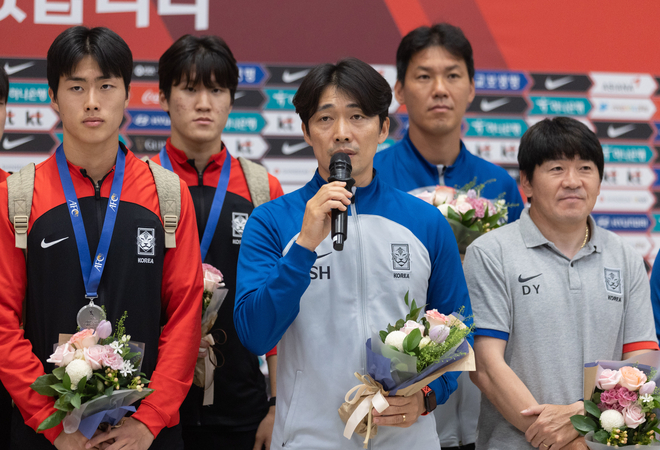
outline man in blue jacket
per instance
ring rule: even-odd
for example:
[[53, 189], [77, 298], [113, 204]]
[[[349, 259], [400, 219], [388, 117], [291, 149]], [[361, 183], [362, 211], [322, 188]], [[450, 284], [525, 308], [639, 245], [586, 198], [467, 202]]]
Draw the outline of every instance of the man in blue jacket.
[[[343, 437], [344, 426], [337, 412], [347, 391], [357, 384], [353, 372], [367, 373], [365, 342], [388, 324], [405, 317], [408, 309], [403, 300], [407, 290], [418, 303], [447, 314], [465, 307], [464, 313], [469, 317], [471, 308], [455, 240], [450, 227], [437, 208], [385, 184], [373, 170], [373, 154], [388, 135], [391, 92], [385, 80], [369, 65], [353, 58], [317, 66], [305, 77], [293, 101], [302, 121], [305, 140], [313, 147], [319, 168], [307, 186], [256, 208], [245, 226], [238, 264], [238, 278], [234, 320], [241, 342], [254, 353], [265, 352], [278, 343], [278, 398], [271, 448], [362, 449], [362, 439], [356, 435], [349, 441]], [[431, 390], [408, 397], [388, 398], [389, 407], [373, 419], [379, 427], [373, 449], [440, 448], [433, 417], [422, 416], [432, 408], [432, 395], [442, 404], [456, 387], [456, 374], [446, 374], [431, 384]], [[330, 158], [339, 151], [350, 156], [355, 187], [347, 192], [344, 182], [328, 182]], [[348, 211], [348, 234], [342, 251], [332, 250], [330, 210]]]
[[396, 100], [407, 108], [409, 120], [409, 128], [403, 140], [375, 155], [374, 166], [384, 181], [399, 189], [408, 192], [420, 187], [443, 185], [451, 187], [462, 187], [476, 178], [477, 184], [495, 180], [487, 184], [481, 195], [492, 200], [504, 192], [504, 198], [508, 203], [517, 205], [508, 209], [508, 219], [511, 223], [519, 218], [524, 206], [516, 182], [504, 169], [480, 158], [469, 152], [461, 140], [461, 123], [466, 110], [475, 95], [473, 55], [470, 43], [459, 28], [444, 23], [428, 27], [420, 27], [407, 34], [402, 40], [397, 51], [397, 81], [394, 88]]

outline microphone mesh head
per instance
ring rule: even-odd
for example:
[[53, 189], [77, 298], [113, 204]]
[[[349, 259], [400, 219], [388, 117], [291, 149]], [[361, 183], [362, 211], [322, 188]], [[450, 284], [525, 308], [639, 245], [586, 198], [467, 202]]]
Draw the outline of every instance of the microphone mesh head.
[[347, 154], [339, 152], [333, 155], [330, 163], [329, 168], [330, 174], [336, 178], [341, 180], [350, 178], [352, 169], [350, 158]]

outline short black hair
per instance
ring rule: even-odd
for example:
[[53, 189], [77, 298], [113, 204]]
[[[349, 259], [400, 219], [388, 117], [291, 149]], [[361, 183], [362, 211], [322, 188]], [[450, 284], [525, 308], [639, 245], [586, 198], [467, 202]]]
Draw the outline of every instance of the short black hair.
[[535, 124], [528, 129], [521, 138], [518, 155], [519, 170], [526, 175], [527, 179], [531, 182], [535, 168], [550, 160], [571, 159], [579, 158], [586, 161], [592, 161], [597, 167], [602, 182], [604, 167], [604, 157], [602, 147], [595, 134], [584, 124], [572, 118], [566, 117], [556, 117], [552, 119], [547, 118]]
[[47, 55], [47, 76], [48, 84], [56, 98], [59, 85], [60, 77], [70, 75], [81, 60], [87, 56], [91, 56], [97, 63], [104, 77], [122, 77], [127, 96], [132, 75], [133, 65], [133, 57], [130, 49], [123, 39], [113, 31], [104, 27], [89, 28], [82, 26], [76, 26], [66, 30], [56, 37], [49, 49]]
[[475, 73], [472, 48], [470, 43], [460, 28], [454, 26], [447, 23], [439, 23], [430, 27], [426, 26], [418, 27], [407, 34], [402, 40], [397, 50], [396, 58], [397, 74], [398, 81], [403, 85], [405, 80], [405, 76], [410, 62], [414, 55], [427, 48], [434, 46], [439, 46], [443, 48], [455, 57], [463, 60], [466, 64], [470, 80], [473, 80]]
[[224, 40], [216, 36], [204, 36], [198, 37], [190, 35], [184, 35], [168, 48], [161, 57], [159, 61], [159, 89], [163, 91], [166, 99], [170, 97], [172, 86], [179, 84], [183, 79], [187, 79], [187, 87], [193, 87], [201, 81], [208, 89], [217, 86], [211, 82], [214, 74], [216, 84], [221, 87], [229, 89], [232, 105], [238, 84], [239, 70], [233, 54]]
[[328, 63], [316, 66], [306, 75], [293, 98], [292, 102], [307, 130], [310, 118], [318, 111], [320, 99], [326, 87], [332, 86], [354, 100], [365, 115], [371, 117], [378, 115], [381, 128], [388, 115], [388, 111], [392, 98], [392, 91], [386, 80], [370, 65], [356, 58], [346, 58], [338, 61], [336, 65]]
[[8, 75], [5, 70], [4, 67], [0, 66], [0, 102], [6, 103], [8, 99], [9, 91], [9, 82]]

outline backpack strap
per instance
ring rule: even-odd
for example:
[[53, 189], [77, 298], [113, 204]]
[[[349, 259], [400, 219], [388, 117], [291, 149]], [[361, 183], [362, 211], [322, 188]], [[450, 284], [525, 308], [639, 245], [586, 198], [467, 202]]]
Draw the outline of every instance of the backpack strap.
[[149, 167], [153, 175], [156, 186], [161, 215], [165, 231], [165, 248], [176, 248], [176, 240], [175, 233], [178, 226], [181, 210], [181, 192], [179, 176], [148, 159]]
[[14, 227], [15, 233], [15, 247], [27, 250], [27, 234], [33, 196], [35, 172], [35, 163], [30, 163], [24, 167], [18, 172], [11, 175], [7, 178], [8, 198], [8, 212], [9, 218]]
[[238, 158], [245, 176], [254, 207], [256, 207], [270, 200], [270, 192], [268, 174], [267, 170], [261, 165], [253, 162], [243, 157]]

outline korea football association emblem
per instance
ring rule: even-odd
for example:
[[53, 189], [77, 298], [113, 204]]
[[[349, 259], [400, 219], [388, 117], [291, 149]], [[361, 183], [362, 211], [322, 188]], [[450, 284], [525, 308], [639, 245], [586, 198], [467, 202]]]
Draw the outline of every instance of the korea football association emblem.
[[622, 290], [621, 269], [612, 269], [604, 268], [604, 279], [607, 291], [614, 294], [622, 294]]
[[236, 238], [241, 238], [244, 230], [244, 228], [249, 216], [245, 213], [241, 213], [233, 212], [232, 215], [232, 236]]
[[409, 244], [391, 244], [391, 252], [393, 267], [394, 270], [410, 270], [410, 263]]
[[138, 255], [149, 256], [153, 256], [155, 253], [155, 229], [151, 228], [138, 228], [137, 237], [137, 251]]

